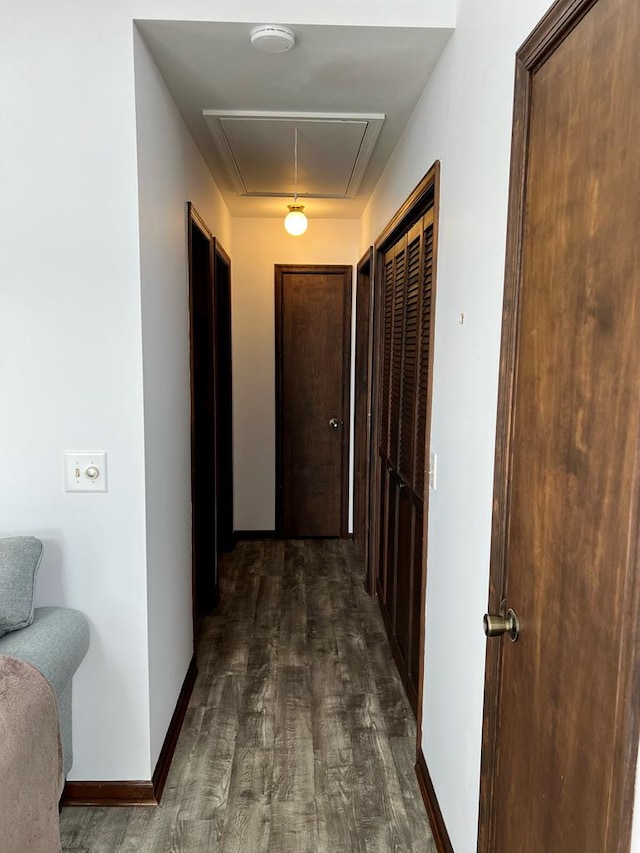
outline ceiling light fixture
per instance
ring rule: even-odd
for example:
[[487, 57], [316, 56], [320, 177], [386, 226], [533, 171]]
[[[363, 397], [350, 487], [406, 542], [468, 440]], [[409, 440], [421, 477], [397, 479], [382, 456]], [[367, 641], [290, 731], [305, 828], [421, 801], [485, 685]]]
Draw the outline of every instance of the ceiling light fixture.
[[252, 29], [250, 33], [250, 40], [253, 47], [267, 53], [274, 54], [284, 53], [290, 50], [295, 45], [295, 33], [290, 29], [282, 25], [261, 25]]
[[294, 203], [288, 205], [289, 213], [285, 216], [284, 223], [285, 230], [292, 236], [300, 236], [306, 232], [308, 225], [308, 221], [304, 212], [304, 205], [298, 204], [297, 199], [298, 171], [298, 128], [295, 126], [294, 149]]

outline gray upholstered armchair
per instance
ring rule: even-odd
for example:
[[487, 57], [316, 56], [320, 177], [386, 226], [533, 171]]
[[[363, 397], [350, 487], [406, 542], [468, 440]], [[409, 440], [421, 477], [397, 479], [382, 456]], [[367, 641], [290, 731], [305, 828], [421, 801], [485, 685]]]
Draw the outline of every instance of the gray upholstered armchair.
[[89, 627], [86, 618], [76, 610], [56, 607], [34, 608], [35, 581], [43, 550], [42, 542], [32, 537], [16, 537], [9, 539], [0, 539], [0, 654], [21, 660], [35, 667], [47, 680], [53, 689], [57, 701], [64, 773], [65, 778], [72, 764], [72, 678], [87, 652], [89, 645]]
[[36, 576], [42, 555], [42, 542], [32, 537], [0, 538], [0, 779], [0, 848], [6, 853], [60, 853], [58, 805], [64, 781], [72, 761], [71, 703], [72, 677], [87, 651], [89, 643], [89, 627], [86, 619], [76, 611], [57, 607], [33, 608]]

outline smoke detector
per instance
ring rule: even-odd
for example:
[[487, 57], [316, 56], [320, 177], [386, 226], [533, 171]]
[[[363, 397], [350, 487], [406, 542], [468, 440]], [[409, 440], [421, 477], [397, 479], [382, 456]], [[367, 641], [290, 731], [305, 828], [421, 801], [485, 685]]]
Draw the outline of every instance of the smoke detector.
[[295, 33], [290, 29], [286, 27], [278, 25], [261, 25], [252, 29], [250, 35], [251, 45], [264, 52], [273, 54], [284, 53], [290, 50], [295, 45]]

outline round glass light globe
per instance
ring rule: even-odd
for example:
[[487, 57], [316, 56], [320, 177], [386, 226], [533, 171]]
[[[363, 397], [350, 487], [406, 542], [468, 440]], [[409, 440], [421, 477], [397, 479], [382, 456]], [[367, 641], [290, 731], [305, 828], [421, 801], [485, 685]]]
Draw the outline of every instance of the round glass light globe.
[[284, 220], [284, 226], [286, 231], [293, 236], [299, 236], [305, 233], [309, 224], [306, 216], [300, 208], [296, 209], [292, 209], [286, 216]]

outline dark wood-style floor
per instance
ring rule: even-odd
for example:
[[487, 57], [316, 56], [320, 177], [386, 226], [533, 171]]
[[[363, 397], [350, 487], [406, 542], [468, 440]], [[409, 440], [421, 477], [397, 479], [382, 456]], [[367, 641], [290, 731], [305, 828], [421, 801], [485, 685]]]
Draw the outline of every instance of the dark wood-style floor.
[[362, 563], [353, 544], [336, 540], [241, 542], [221, 566], [222, 604], [216, 613], [205, 620], [198, 648], [199, 673], [162, 800], [159, 808], [64, 808], [60, 819], [64, 853], [337, 853], [433, 853], [435, 848], [415, 777], [415, 723], [393, 663], [376, 602], [367, 596], [362, 585]]

